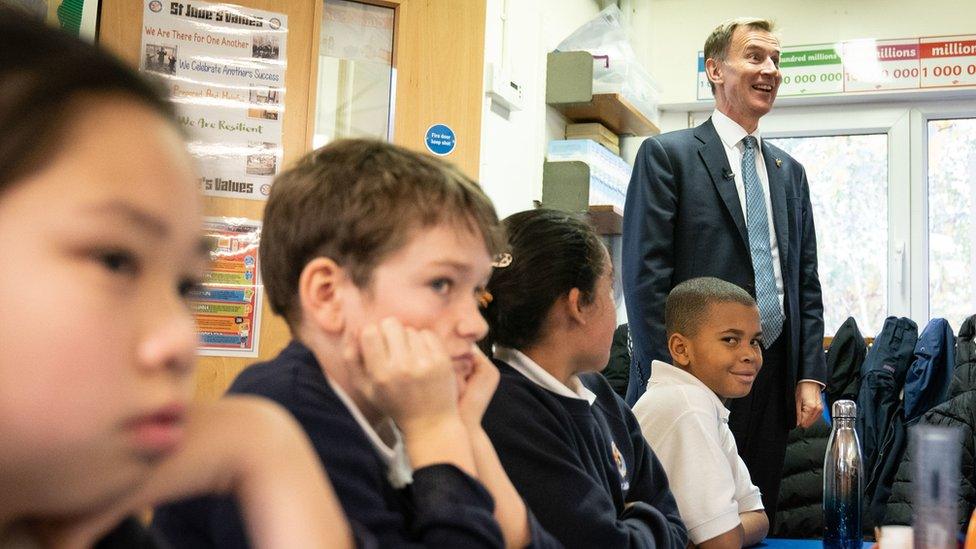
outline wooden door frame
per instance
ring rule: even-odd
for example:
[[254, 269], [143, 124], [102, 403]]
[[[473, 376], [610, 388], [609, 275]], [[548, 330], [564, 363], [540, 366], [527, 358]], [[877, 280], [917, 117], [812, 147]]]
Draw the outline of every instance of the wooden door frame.
[[[423, 137], [426, 129], [436, 123], [445, 123], [454, 129], [458, 139], [456, 151], [444, 158], [455, 163], [470, 177], [477, 179], [480, 169], [481, 120], [483, 100], [485, 0], [353, 0], [360, 3], [395, 9], [392, 66], [397, 72], [395, 96], [393, 142], [426, 153]], [[309, 84], [306, 137], [306, 147], [311, 148], [317, 99], [318, 61], [324, 0], [313, 0], [315, 4]], [[437, 44], [451, 42], [452, 33], [467, 31], [467, 39], [461, 42], [461, 50], [445, 52], [445, 57], [439, 59], [427, 48], [417, 46], [418, 41]], [[448, 81], [447, 89], [460, 89], [462, 93], [446, 93], [441, 96], [432, 88], [435, 84], [431, 80], [444, 76]], [[421, 28], [430, 32], [412, 34]]]

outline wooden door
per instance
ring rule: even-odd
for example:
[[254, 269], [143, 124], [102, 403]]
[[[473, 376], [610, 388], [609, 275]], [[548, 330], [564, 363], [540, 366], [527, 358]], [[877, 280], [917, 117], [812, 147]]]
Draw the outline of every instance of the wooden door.
[[[394, 142], [415, 150], [425, 151], [424, 136], [429, 126], [440, 123], [450, 126], [457, 136], [457, 148], [447, 157], [471, 177], [478, 177], [479, 163], [484, 48], [485, 0], [378, 0], [365, 2], [395, 8], [394, 66], [397, 71], [394, 128]], [[323, 6], [321, 0], [238, 0], [233, 3], [251, 8], [284, 13], [288, 18], [286, 87], [283, 129], [284, 167], [310, 151], [312, 130], [310, 113], [314, 113], [318, 40]], [[219, 398], [240, 371], [253, 362], [273, 358], [287, 343], [291, 335], [284, 322], [270, 312], [266, 299], [264, 307], [260, 336], [259, 358], [201, 357], [196, 376], [198, 400]], [[101, 0], [99, 42], [133, 65], [139, 66], [142, 29], [143, 1], [125, 0]], [[205, 197], [206, 215], [262, 219], [264, 201]]]

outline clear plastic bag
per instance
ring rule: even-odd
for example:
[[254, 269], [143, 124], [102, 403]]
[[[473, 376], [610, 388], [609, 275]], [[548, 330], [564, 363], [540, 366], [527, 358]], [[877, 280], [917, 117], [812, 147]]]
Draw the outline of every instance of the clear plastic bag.
[[593, 56], [594, 66], [594, 76], [593, 87], [594, 93], [619, 93], [655, 123], [658, 123], [659, 88], [648, 72], [639, 62], [621, 21], [621, 13], [617, 5], [610, 5], [589, 21], [580, 27], [558, 45], [556, 51], [587, 51]]

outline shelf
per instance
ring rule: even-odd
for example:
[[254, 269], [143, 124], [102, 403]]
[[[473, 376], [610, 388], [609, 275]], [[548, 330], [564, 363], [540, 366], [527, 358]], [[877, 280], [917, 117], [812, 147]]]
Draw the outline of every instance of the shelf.
[[590, 205], [588, 212], [588, 216], [598, 234], [606, 236], [622, 235], [622, 212], [618, 207], [611, 205]]
[[[587, 51], [549, 52], [547, 60], [546, 103], [576, 123], [599, 122], [615, 134], [643, 136], [659, 134], [660, 130], [646, 115], [618, 93], [593, 94], [593, 56]], [[622, 235], [622, 208], [611, 205], [589, 205], [591, 167], [582, 161], [555, 161], [544, 163], [542, 205], [546, 207], [586, 214], [598, 233], [604, 236]]]
[[572, 212], [586, 214], [598, 233], [605, 236], [618, 235], [622, 234], [622, 211], [619, 207], [611, 205], [589, 205], [590, 167], [583, 161], [561, 161], [557, 162], [545, 162], [543, 173], [543, 191], [541, 203], [543, 207]]
[[659, 134], [660, 130], [650, 120], [634, 107], [620, 94], [594, 94], [589, 102], [581, 103], [551, 104], [561, 113], [574, 122], [600, 122], [617, 135], [633, 135], [642, 136]]
[[547, 77], [546, 102], [574, 122], [600, 122], [616, 134], [627, 134], [640, 136], [660, 134], [660, 130], [639, 110], [618, 93], [593, 94], [593, 58], [589, 52], [550, 52], [547, 58]]

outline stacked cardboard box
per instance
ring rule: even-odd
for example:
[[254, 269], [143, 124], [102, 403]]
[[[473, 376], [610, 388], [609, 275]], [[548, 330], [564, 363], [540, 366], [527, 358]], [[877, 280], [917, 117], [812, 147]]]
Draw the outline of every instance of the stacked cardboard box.
[[607, 128], [603, 125], [597, 122], [591, 123], [567, 124], [566, 129], [565, 136], [567, 140], [582, 139], [590, 139], [603, 146], [615, 154], [619, 156], [619, 138]]

